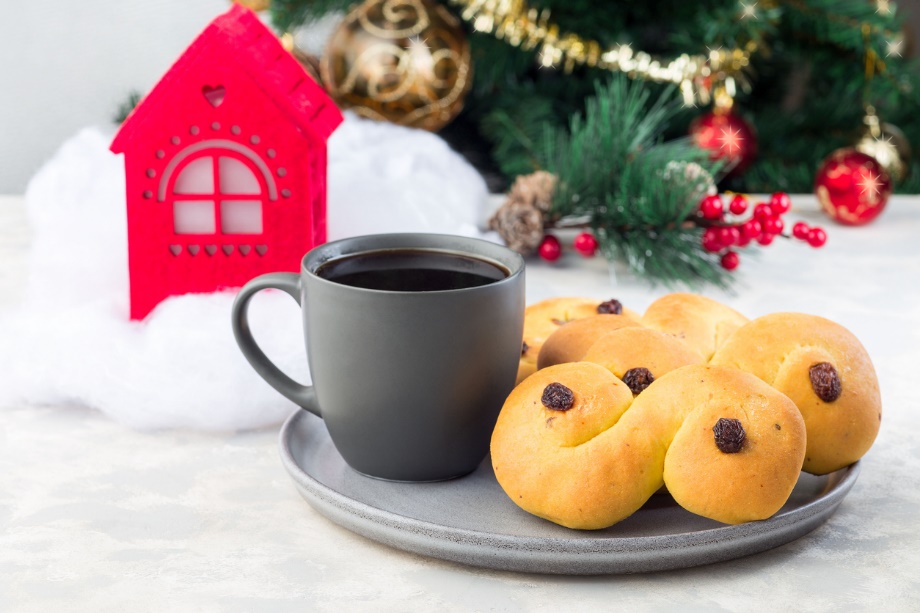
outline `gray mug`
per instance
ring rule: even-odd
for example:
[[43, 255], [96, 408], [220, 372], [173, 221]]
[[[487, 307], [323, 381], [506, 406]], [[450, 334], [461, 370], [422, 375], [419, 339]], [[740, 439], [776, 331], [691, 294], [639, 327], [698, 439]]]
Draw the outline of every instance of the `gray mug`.
[[[300, 406], [323, 419], [336, 448], [352, 468], [368, 476], [397, 481], [433, 481], [453, 478], [472, 472], [488, 453], [491, 433], [503, 402], [514, 386], [521, 350], [525, 301], [524, 264], [520, 255], [502, 246], [474, 238], [429, 234], [383, 234], [344, 239], [319, 246], [303, 256], [300, 273], [272, 273], [256, 277], [242, 288], [233, 304], [232, 321], [235, 339], [251, 365], [275, 389]], [[421, 291], [407, 284], [406, 289], [376, 289], [346, 284], [349, 277], [328, 275], [329, 271], [384, 254], [401, 252], [436, 255], [476, 264], [500, 269], [499, 279], [478, 286]], [[301, 385], [282, 372], [266, 356], [252, 337], [247, 317], [249, 301], [258, 291], [271, 288], [285, 291], [301, 305], [307, 353], [313, 386]], [[395, 279], [410, 283], [412, 270], [401, 271], [397, 260]]]

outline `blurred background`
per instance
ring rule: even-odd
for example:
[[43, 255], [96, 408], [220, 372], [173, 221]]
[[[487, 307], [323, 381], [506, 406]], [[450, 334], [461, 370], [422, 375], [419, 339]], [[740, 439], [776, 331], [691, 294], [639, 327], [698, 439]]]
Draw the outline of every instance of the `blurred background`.
[[[0, 194], [22, 193], [30, 177], [64, 140], [83, 127], [111, 122], [131, 92], [147, 92], [193, 38], [211, 19], [229, 6], [229, 0], [42, 0], [26, 2], [4, 0], [0, 27]], [[915, 42], [920, 31], [920, 0], [903, 0], [898, 6], [908, 17], [911, 39]], [[913, 54], [917, 54], [917, 44], [908, 44]]]
[[210, 20], [229, 6], [228, 0], [44, 0], [21, 2], [3, 1], [0, 19], [0, 194], [22, 193], [30, 177], [64, 140], [83, 127], [111, 122], [131, 91], [145, 92], [152, 87], [181, 52]]

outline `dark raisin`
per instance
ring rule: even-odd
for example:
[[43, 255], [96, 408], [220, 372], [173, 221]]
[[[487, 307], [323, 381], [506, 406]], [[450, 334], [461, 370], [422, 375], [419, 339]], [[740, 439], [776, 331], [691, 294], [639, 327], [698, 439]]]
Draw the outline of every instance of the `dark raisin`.
[[778, 424], [774, 424], [775, 429], [777, 430], [781, 430], [781, 428], [780, 424], [776, 423]]
[[638, 367], [627, 370], [622, 379], [635, 396], [646, 389], [654, 380], [654, 375], [646, 368], [642, 367]]
[[522, 342], [521, 355], [525, 355], [529, 348], [529, 347], [527, 343], [526, 342]]
[[572, 408], [574, 401], [574, 394], [572, 390], [558, 382], [548, 384], [543, 392], [541, 399], [543, 405], [550, 409], [560, 411], [566, 411]]
[[842, 388], [838, 373], [834, 366], [827, 362], [823, 362], [812, 365], [809, 370], [809, 377], [813, 388], [816, 394], [822, 401], [830, 403], [838, 399], [842, 392]]
[[599, 304], [596, 311], [600, 314], [621, 314], [623, 309], [621, 302], [615, 299], [611, 299]]
[[745, 440], [746, 435], [743, 426], [739, 420], [730, 418], [720, 418], [712, 429], [714, 433], [715, 443], [719, 450], [725, 453], [736, 453], [740, 451]]

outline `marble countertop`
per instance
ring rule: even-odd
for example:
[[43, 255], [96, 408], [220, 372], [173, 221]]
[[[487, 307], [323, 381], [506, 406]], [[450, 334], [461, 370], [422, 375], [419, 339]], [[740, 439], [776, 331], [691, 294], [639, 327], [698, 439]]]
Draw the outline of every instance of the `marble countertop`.
[[[64, 406], [16, 406], [0, 408], [0, 611], [255, 611], [558, 611], [562, 610], [693, 611], [916, 611], [920, 593], [920, 395], [915, 380], [920, 357], [920, 198], [900, 198], [871, 226], [849, 229], [825, 223], [831, 239], [821, 251], [786, 240], [743, 262], [734, 292], [704, 291], [752, 317], [778, 310], [811, 312], [837, 321], [854, 331], [872, 355], [881, 383], [884, 417], [879, 437], [865, 459], [856, 485], [829, 522], [791, 544], [754, 556], [697, 568], [645, 575], [566, 577], [488, 571], [404, 553], [356, 535], [328, 521], [302, 500], [278, 458], [277, 429], [216, 435], [185, 431], [142, 432], [131, 430], [90, 409]], [[528, 263], [528, 301], [555, 295], [614, 296], [639, 311], [665, 291], [618, 269], [612, 275], [602, 259], [585, 260], [573, 255], [554, 265]], [[0, 309], [14, 304], [22, 297], [27, 279], [29, 232], [21, 197], [1, 197], [0, 202]], [[796, 198], [792, 215], [817, 224], [825, 221], [810, 197]]]

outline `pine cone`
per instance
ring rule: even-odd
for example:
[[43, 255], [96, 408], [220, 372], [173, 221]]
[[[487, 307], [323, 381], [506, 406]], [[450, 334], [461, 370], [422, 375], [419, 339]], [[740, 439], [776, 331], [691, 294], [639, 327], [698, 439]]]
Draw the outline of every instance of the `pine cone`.
[[489, 227], [498, 232], [509, 248], [523, 255], [527, 255], [533, 252], [540, 244], [544, 236], [543, 225], [543, 213], [530, 203], [513, 199], [509, 196], [505, 203], [494, 213], [489, 222]]
[[517, 177], [508, 194], [509, 200], [515, 200], [526, 203], [544, 213], [548, 212], [551, 206], [553, 194], [557, 180], [556, 176], [546, 171], [537, 171], [528, 175], [522, 175]]

